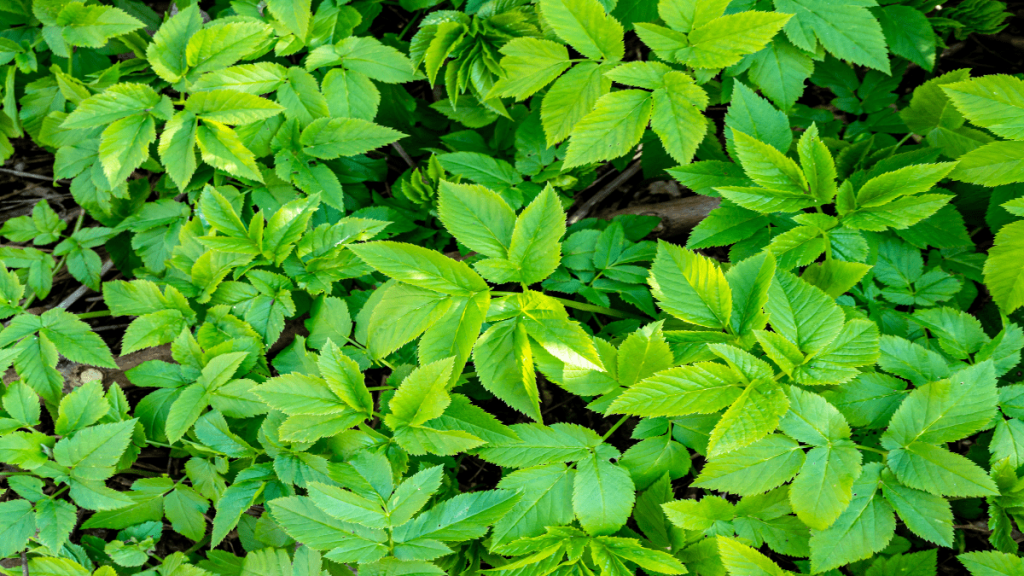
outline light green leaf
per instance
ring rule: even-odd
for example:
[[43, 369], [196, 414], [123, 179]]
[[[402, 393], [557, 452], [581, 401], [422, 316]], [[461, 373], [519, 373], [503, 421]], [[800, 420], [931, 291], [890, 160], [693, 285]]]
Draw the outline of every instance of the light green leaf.
[[1018, 182], [1024, 179], [1021, 175], [1024, 171], [1024, 142], [1016, 141], [1000, 141], [986, 144], [968, 152], [960, 157], [956, 169], [950, 174], [951, 178], [974, 184], [993, 187]]
[[303, 130], [300, 138], [304, 153], [316, 158], [331, 159], [343, 156], [355, 156], [391, 143], [403, 137], [404, 133], [357, 118], [337, 118], [331, 119], [321, 118], [314, 121]]
[[693, 486], [730, 492], [744, 496], [749, 496], [766, 492], [788, 481], [799, 471], [805, 460], [804, 453], [797, 442], [781, 434], [773, 434], [751, 445], [708, 461], [695, 481]]
[[786, 413], [789, 403], [785, 393], [779, 385], [773, 381], [756, 380], [747, 385], [737, 399], [726, 411], [711, 433], [708, 448], [708, 457], [713, 458], [749, 445], [763, 438], [775, 430], [782, 415]]
[[272, 117], [285, 109], [280, 105], [258, 96], [239, 91], [228, 89], [216, 89], [208, 91], [197, 92], [191, 95], [186, 101], [185, 110], [191, 112], [204, 121], [211, 120], [226, 124], [239, 125], [249, 124]]
[[576, 516], [583, 528], [592, 535], [613, 534], [626, 523], [632, 510], [635, 499], [634, 486], [629, 474], [625, 469], [594, 454], [580, 461], [577, 465], [577, 472], [574, 484], [572, 501]]
[[627, 154], [638, 144], [651, 117], [652, 111], [652, 100], [650, 92], [628, 89], [606, 94], [599, 98], [591, 111], [578, 122], [572, 130], [572, 135], [564, 163], [564, 168], [570, 168], [594, 162], [613, 159]]
[[739, 542], [735, 539], [719, 535], [716, 539], [722, 562], [732, 576], [784, 576], [788, 573], [779, 568], [775, 563], [756, 550]]
[[729, 324], [732, 310], [732, 295], [725, 277], [716, 263], [707, 257], [671, 244], [660, 241], [649, 279], [653, 295], [664, 310], [682, 319], [698, 325], [721, 330]]
[[1003, 226], [996, 235], [994, 246], [990, 250], [984, 266], [985, 283], [999, 307], [1007, 314], [1024, 305], [1024, 263], [1020, 258], [1021, 251], [1024, 250], [1024, 221], [1017, 221]]
[[608, 410], [609, 414], [633, 414], [647, 417], [668, 416], [678, 416], [696, 413], [713, 413], [731, 405], [743, 392], [739, 376], [730, 368], [717, 363], [704, 362], [670, 369], [654, 375], [634, 385], [614, 399]]
[[720, 17], [698, 27], [687, 35], [691, 46], [677, 53], [677, 57], [683, 62], [695, 68], [708, 68], [712, 69], [727, 67], [739, 62], [742, 57], [759, 51], [770, 41], [792, 16], [788, 14], [773, 12], [745, 11]]
[[224, 124], [210, 120], [205, 120], [198, 128], [196, 134], [199, 147], [204, 161], [235, 176], [263, 182], [263, 178], [257, 165], [253, 153], [245, 147], [234, 130]]
[[519, 493], [506, 490], [490, 490], [471, 493], [460, 494], [433, 507], [410, 522], [395, 529], [393, 533], [396, 542], [408, 542], [418, 538], [430, 538], [442, 541], [462, 541], [480, 537], [487, 531], [488, 527], [511, 510], [521, 497]]
[[894, 534], [895, 520], [893, 510], [880, 494], [879, 483], [881, 464], [868, 464], [853, 487], [854, 497], [846, 509], [829, 529], [822, 531], [813, 531], [810, 542], [811, 552], [811, 571], [824, 572], [851, 562], [869, 557], [885, 548]]
[[997, 135], [1013, 140], [1024, 140], [1024, 81], [1009, 75], [994, 74], [966, 81], [942, 86], [942, 90], [947, 94], [961, 113], [974, 124], [988, 129]]
[[147, 58], [155, 73], [165, 81], [173, 83], [178, 81], [184, 76], [188, 65], [186, 59], [185, 50], [189, 39], [203, 27], [203, 21], [200, 9], [197, 5], [190, 5], [168, 20], [157, 30], [153, 37], [153, 42], [147, 47], [146, 54]]
[[874, 4], [856, 0], [775, 0], [776, 9], [781, 12], [795, 14], [794, 18], [787, 23], [785, 30], [790, 40], [797, 46], [808, 51], [814, 51], [816, 45], [815, 36], [827, 51], [839, 58], [876, 69], [888, 74], [890, 70], [885, 40], [881, 26], [867, 7]]
[[446, 229], [460, 242], [469, 248], [492, 258], [507, 258], [516, 222], [515, 213], [499, 195], [482, 186], [459, 184], [442, 181], [439, 186], [438, 201], [438, 210], [439, 216]]
[[909, 529], [922, 538], [941, 546], [951, 546], [953, 539], [953, 514], [949, 502], [944, 498], [905, 486], [899, 483], [889, 470], [882, 472], [882, 483], [883, 494]]
[[555, 33], [575, 49], [588, 58], [615, 61], [622, 60], [624, 53], [623, 28], [616, 20], [606, 13], [604, 8], [598, 0], [542, 0], [540, 4], [541, 15]]
[[653, 91], [653, 110], [651, 118], [651, 127], [657, 133], [670, 156], [681, 164], [688, 164], [692, 159], [707, 130], [707, 123], [701, 111], [707, 106], [707, 95], [688, 75], [675, 71], [671, 71], [664, 75], [664, 87]]
[[490, 95], [509, 97], [514, 97], [517, 101], [525, 99], [543, 88], [558, 77], [572, 65], [566, 47], [549, 40], [531, 38], [514, 38], [499, 49], [503, 56], [500, 64], [505, 75], [491, 89]]

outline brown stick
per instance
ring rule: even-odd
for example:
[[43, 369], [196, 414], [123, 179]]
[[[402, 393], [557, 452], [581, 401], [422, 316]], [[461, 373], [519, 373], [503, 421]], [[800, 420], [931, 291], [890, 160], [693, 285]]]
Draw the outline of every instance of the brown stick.
[[408, 165], [410, 168], [415, 169], [417, 168], [417, 163], [399, 143], [396, 142], [391, 144], [392, 148], [397, 152]]
[[580, 220], [587, 217], [591, 209], [617, 189], [624, 183], [641, 169], [641, 161], [638, 159], [629, 166], [615, 178], [580, 206], [569, 218], [567, 222], [570, 225], [574, 224]]
[[1024, 50], [1024, 38], [1019, 37], [1006, 33], [1001, 33], [996, 35], [992, 36], [995, 40], [1005, 43], [1009, 44], [1014, 47], [1019, 49]]
[[720, 204], [720, 199], [703, 196], [690, 196], [659, 203], [634, 206], [599, 215], [602, 219], [610, 219], [615, 216], [629, 214], [654, 216], [661, 219], [661, 223], [653, 232], [660, 237], [670, 237], [679, 235], [692, 229]]

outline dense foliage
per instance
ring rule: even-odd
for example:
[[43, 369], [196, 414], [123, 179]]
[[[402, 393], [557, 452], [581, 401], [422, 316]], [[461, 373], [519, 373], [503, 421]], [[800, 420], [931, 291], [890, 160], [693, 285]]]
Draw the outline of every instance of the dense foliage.
[[[44, 198], [0, 227], [0, 365], [6, 373], [0, 393], [0, 553], [6, 573], [39, 576], [277, 576], [362, 575], [622, 576], [631, 574], [933, 576], [940, 570], [983, 576], [1024, 576], [1024, 380], [1020, 370], [1024, 297], [1024, 78], [946, 67], [941, 55], [976, 37], [1003, 33], [1013, 14], [997, 0], [704, 0], [241, 0], [161, 5], [133, 0], [0, 0], [0, 159], [34, 150], [52, 154], [52, 185], [81, 209], [69, 212]], [[654, 239], [659, 217], [567, 218], [566, 211], [625, 170], [624, 181], [659, 180], [717, 203], [686, 238]]]

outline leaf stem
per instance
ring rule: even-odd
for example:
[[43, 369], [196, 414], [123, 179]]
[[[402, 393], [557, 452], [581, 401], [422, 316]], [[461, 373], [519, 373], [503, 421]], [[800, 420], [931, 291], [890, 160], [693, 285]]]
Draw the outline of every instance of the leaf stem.
[[912, 134], [913, 133], [909, 133], [901, 139], [895, 146], [891, 152], [889, 153], [888, 157], [892, 157], [896, 152], [907, 140], [911, 138]]
[[80, 319], [87, 319], [94, 318], [107, 317], [112, 316], [111, 310], [100, 310], [102, 311], [89, 312], [77, 314], [75, 315]]
[[877, 453], [887, 457], [888, 451], [856, 444], [854, 446], [858, 449]]
[[606, 440], [622, 425], [628, 420], [629, 416], [628, 414], [622, 416], [602, 437], [602, 442]]
[[193, 553], [199, 550], [211, 540], [211, 536], [208, 534], [201, 539], [188, 549], [184, 551], [184, 555], [188, 556], [188, 555]]

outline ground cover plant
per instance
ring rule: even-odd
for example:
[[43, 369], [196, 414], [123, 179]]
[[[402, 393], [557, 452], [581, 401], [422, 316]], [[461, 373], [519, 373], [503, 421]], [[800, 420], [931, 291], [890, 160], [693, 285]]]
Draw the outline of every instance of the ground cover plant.
[[141, 2], [136, 0], [0, 0], [0, 211], [0, 369], [0, 573], [39, 576], [182, 576], [675, 575], [1023, 576], [1024, 527], [1024, 44], [1024, 4], [991, 0], [244, 0]]

